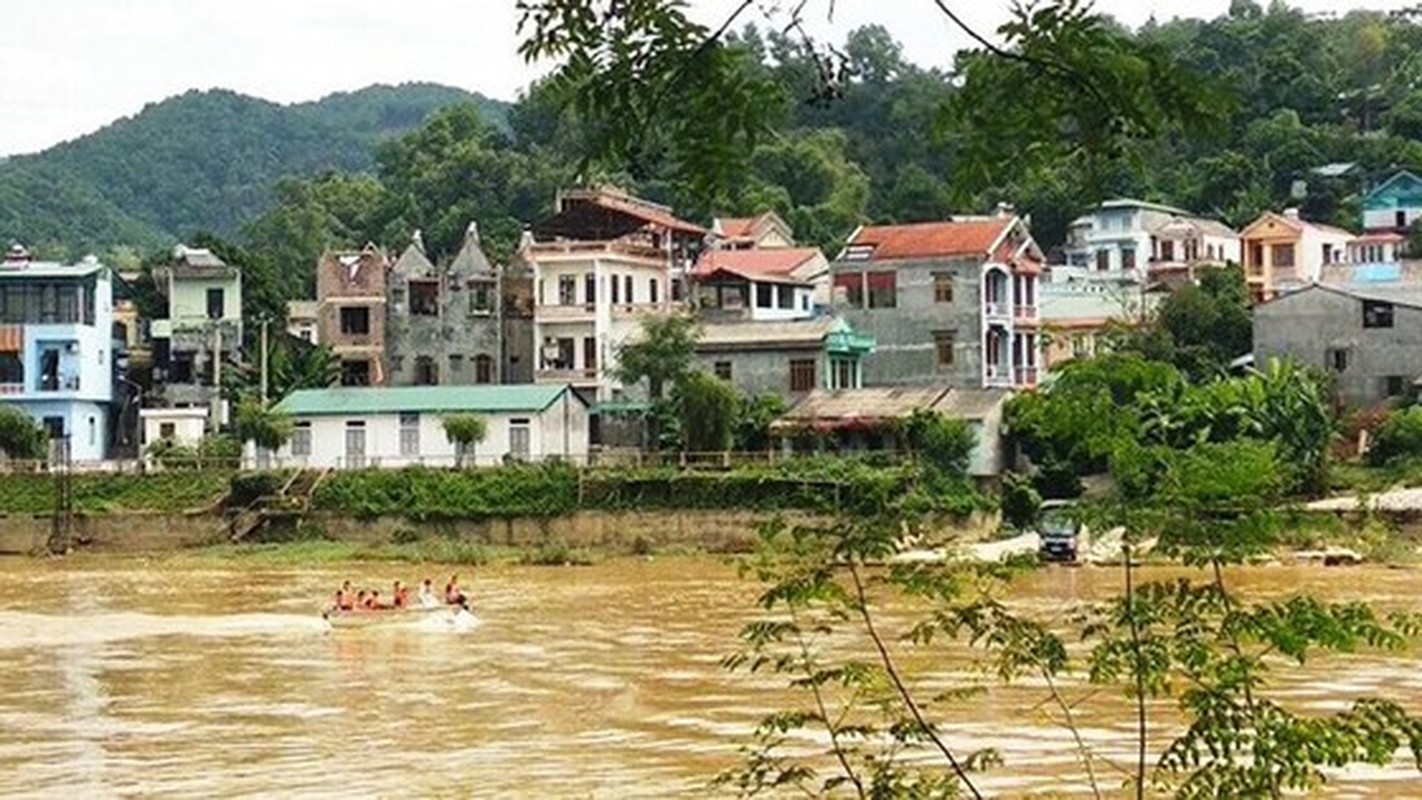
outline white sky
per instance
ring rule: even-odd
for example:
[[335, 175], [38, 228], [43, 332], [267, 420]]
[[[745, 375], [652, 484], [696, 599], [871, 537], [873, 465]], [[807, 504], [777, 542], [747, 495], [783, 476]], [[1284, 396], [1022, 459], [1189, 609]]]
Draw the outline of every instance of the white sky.
[[[225, 88], [280, 102], [299, 102], [376, 83], [428, 81], [458, 86], [510, 101], [541, 69], [525, 65], [516, 53], [514, 0], [7, 0], [0, 21], [0, 155], [32, 152], [95, 130], [146, 105], [191, 89]], [[968, 41], [926, 0], [835, 0], [836, 14], [832, 24], [823, 19], [830, 0], [812, 0], [816, 32], [839, 41], [848, 30], [874, 21], [884, 25], [904, 46], [909, 58], [919, 64], [945, 66]], [[1163, 21], [1179, 14], [1212, 17], [1225, 12], [1230, 0], [1098, 0], [1098, 8], [1134, 27], [1153, 15]], [[949, 0], [951, 6], [985, 33], [1006, 18], [1009, 0]], [[1416, 0], [1290, 0], [1308, 11], [1404, 7]], [[697, 16], [714, 23], [739, 4], [736, 0], [690, 0]], [[758, 0], [759, 6], [792, 5], [795, 0]]]

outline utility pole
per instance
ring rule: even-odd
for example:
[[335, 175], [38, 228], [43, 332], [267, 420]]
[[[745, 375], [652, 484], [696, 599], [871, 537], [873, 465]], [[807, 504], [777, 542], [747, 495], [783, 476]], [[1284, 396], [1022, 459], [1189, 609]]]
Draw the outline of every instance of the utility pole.
[[263, 408], [267, 406], [268, 394], [268, 329], [269, 319], [264, 315], [261, 319], [260, 362], [260, 397]]
[[211, 404], [211, 425], [214, 432], [218, 430], [222, 422], [221, 415], [221, 385], [220, 381], [222, 358], [222, 335], [221, 324], [220, 320], [213, 323], [213, 330], [214, 336], [212, 357], [212, 378], [213, 394]]

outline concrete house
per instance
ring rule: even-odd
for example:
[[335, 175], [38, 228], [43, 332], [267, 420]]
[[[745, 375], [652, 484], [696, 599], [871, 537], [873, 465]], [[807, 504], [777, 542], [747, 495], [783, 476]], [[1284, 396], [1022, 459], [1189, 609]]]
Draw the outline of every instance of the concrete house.
[[1254, 307], [1254, 355], [1256, 364], [1264, 364], [1269, 358], [1287, 358], [1305, 366], [1321, 369], [1334, 376], [1338, 398], [1352, 407], [1367, 406], [1412, 394], [1415, 381], [1422, 375], [1422, 290], [1379, 287], [1344, 288], [1318, 284], [1285, 294]]
[[1139, 282], [1154, 280], [1177, 282], [1190, 279], [1196, 269], [1240, 261], [1240, 236], [1226, 225], [1171, 206], [1131, 199], [1116, 199], [1103, 202], [1092, 212], [1071, 223], [1064, 255], [1073, 279]]
[[1143, 284], [1094, 281], [1048, 282], [1042, 285], [1040, 316], [1044, 342], [1044, 366], [1049, 370], [1068, 360], [1094, 356], [1102, 346], [1107, 333], [1114, 328], [1136, 326], [1143, 323], [1166, 294], [1159, 291], [1145, 291]]
[[330, 347], [341, 364], [341, 383], [345, 386], [379, 386], [388, 382], [384, 370], [388, 260], [384, 252], [372, 244], [367, 244], [361, 251], [329, 252], [318, 261], [316, 278], [318, 337], [321, 344]]
[[318, 302], [310, 300], [293, 300], [287, 302], [287, 333], [291, 336], [313, 344], [320, 344]]
[[73, 265], [34, 261], [23, 247], [15, 245], [0, 259], [0, 404], [16, 406], [36, 420], [53, 437], [69, 436], [70, 456], [75, 461], [103, 460], [110, 442], [111, 416], [115, 409], [116, 353], [122, 349], [122, 341], [115, 340], [112, 310], [112, 280], [110, 270], [91, 256]]
[[1346, 263], [1349, 244], [1355, 239], [1352, 233], [1335, 227], [1307, 221], [1300, 217], [1297, 209], [1290, 208], [1281, 213], [1266, 212], [1242, 231], [1242, 263], [1251, 296], [1256, 303], [1270, 300], [1282, 294], [1300, 289], [1319, 281], [1326, 265]]
[[996, 216], [960, 218], [945, 222], [863, 227], [855, 231], [832, 266], [835, 306], [854, 329], [875, 339], [877, 348], [864, 362], [863, 379], [866, 386], [908, 384], [969, 388], [1034, 386], [1039, 380], [1042, 366], [1038, 296], [1043, 257], [1023, 219], [1006, 210]]
[[696, 345], [696, 356], [702, 367], [747, 394], [773, 393], [792, 399], [817, 389], [851, 389], [863, 386], [862, 361], [874, 348], [874, 339], [853, 330], [845, 320], [827, 316], [778, 322], [727, 322], [704, 325]]
[[154, 343], [155, 384], [157, 405], [172, 408], [208, 407], [212, 410], [207, 429], [214, 430], [226, 420], [218, 390], [223, 364], [238, 361], [243, 335], [243, 314], [240, 270], [227, 264], [209, 250], [180, 245], [175, 246], [171, 263], [154, 269], [152, 278], [157, 289], [167, 300], [167, 317], [151, 321], [150, 334]]
[[391, 386], [500, 383], [502, 343], [502, 307], [498, 274], [481, 251], [477, 226], [471, 223], [459, 252], [448, 268], [438, 269], [428, 260], [418, 233], [389, 271], [385, 351], [388, 381]]
[[918, 410], [934, 412], [966, 422], [977, 440], [969, 461], [968, 474], [984, 482], [998, 478], [1007, 466], [1008, 455], [1003, 440], [1002, 421], [1006, 402], [1013, 394], [1005, 389], [960, 389], [940, 385], [920, 387], [881, 387], [844, 390], [815, 390], [800, 400], [786, 413], [772, 423], [771, 432], [785, 452], [812, 452], [825, 449], [841, 453], [896, 451], [900, 445], [896, 430], [898, 425]]
[[614, 376], [620, 346], [640, 335], [642, 319], [649, 315], [666, 315], [684, 307], [685, 275], [707, 231], [675, 217], [667, 207], [641, 200], [613, 188], [559, 192], [556, 214], [535, 225], [518, 256], [530, 271], [534, 295], [533, 334], [537, 367], [534, 373], [536, 383], [571, 384], [590, 399], [610, 400], [623, 389]]
[[1363, 199], [1363, 228], [1370, 232], [1390, 232], [1407, 235], [1413, 223], [1422, 217], [1422, 179], [1408, 171], [1404, 170], [1395, 174], [1368, 192]]
[[487, 438], [462, 456], [464, 465], [497, 465], [506, 461], [585, 460], [588, 452], [588, 409], [586, 403], [566, 385], [526, 385], [518, 386], [343, 387], [292, 392], [275, 407], [291, 416], [295, 427], [291, 440], [274, 455], [278, 465], [323, 468], [401, 467], [413, 465], [454, 466], [459, 455], [443, 429], [443, 418], [454, 414], [476, 414], [487, 420]]
[[731, 250], [788, 248], [796, 246], [792, 228], [771, 210], [754, 217], [740, 218], [715, 218], [707, 238], [709, 246], [714, 249]]
[[708, 321], [780, 321], [807, 317], [828, 306], [831, 300], [829, 263], [818, 248], [779, 248], [775, 249], [707, 250], [701, 254], [690, 274], [692, 282], [692, 303], [699, 317]]

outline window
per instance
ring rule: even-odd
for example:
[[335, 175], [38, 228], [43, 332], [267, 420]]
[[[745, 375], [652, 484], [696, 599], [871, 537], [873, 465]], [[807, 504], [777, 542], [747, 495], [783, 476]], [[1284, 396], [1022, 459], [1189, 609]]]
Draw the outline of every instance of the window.
[[1392, 303], [1383, 301], [1371, 300], [1364, 300], [1362, 304], [1363, 318], [1363, 328], [1393, 328], [1394, 308]]
[[633, 284], [633, 278], [630, 274], [624, 277], [624, 286], [625, 302], [631, 304], [635, 302]]
[[812, 359], [794, 359], [789, 362], [789, 375], [790, 391], [794, 393], [807, 392], [813, 390], [816, 385], [816, 362]]
[[1395, 211], [1395, 227], [1400, 228], [1404, 228], [1408, 227], [1405, 210]]
[[777, 304], [780, 309], [794, 309], [794, 286], [782, 285], [777, 287]]
[[857, 363], [852, 359], [841, 358], [832, 360], [831, 367], [831, 389], [848, 389], [857, 388]]
[[0, 352], [0, 385], [7, 384], [20, 385], [24, 384], [24, 366], [17, 351]]
[[1329, 367], [1336, 372], [1342, 372], [1347, 369], [1349, 360], [1349, 351], [1345, 348], [1330, 348], [1326, 353], [1326, 360]]
[[616, 275], [611, 275], [609, 281], [611, 292], [611, 303], [616, 304], [620, 302], [620, 283]]
[[937, 366], [942, 367], [952, 366], [955, 362], [955, 347], [956, 331], [937, 331], [933, 333], [936, 362]]
[[838, 289], [843, 289], [845, 293], [845, 305], [852, 308], [864, 308], [864, 272], [848, 272], [834, 275], [834, 286]]
[[370, 312], [368, 307], [362, 306], [349, 306], [340, 308], [340, 332], [345, 335], [368, 335], [370, 331]]
[[713, 371], [716, 377], [720, 379], [728, 382], [732, 380], [732, 362], [728, 361], [716, 361], [713, 365]]
[[40, 381], [39, 390], [44, 391], [56, 391], [60, 388], [59, 369], [59, 351], [55, 349], [46, 349], [42, 351], [40, 362]]
[[1160, 242], [1160, 259], [1165, 262], [1174, 262], [1174, 241], [1170, 240], [1165, 240]]
[[1276, 268], [1292, 268], [1295, 264], [1295, 249], [1293, 243], [1281, 244], [1274, 245], [1270, 248], [1272, 265]]
[[1110, 251], [1103, 249], [1096, 251], [1095, 256], [1096, 267], [1097, 271], [1107, 271], [1110, 267]]
[[342, 363], [341, 386], [365, 386], [370, 385], [370, 363], [366, 360], [344, 360]]
[[951, 304], [953, 301], [953, 277], [951, 273], [936, 273], [932, 274], [934, 290], [934, 302], [937, 304]]
[[419, 432], [420, 415], [416, 413], [401, 413], [399, 417], [400, 447], [400, 455], [409, 457], [418, 456], [420, 452]]
[[421, 386], [430, 386], [438, 384], [438, 369], [433, 357], [427, 356], [417, 356], [414, 362], [414, 373], [413, 384]]
[[390, 301], [392, 305], [398, 308], [402, 306], [405, 302], [406, 296], [406, 292], [404, 288], [392, 287], [390, 291]]
[[193, 382], [194, 374], [195, 353], [191, 351], [178, 351], [172, 353], [169, 361], [167, 379], [169, 383], [184, 384], [189, 384]]
[[584, 337], [582, 342], [583, 346], [583, 370], [592, 371], [597, 368], [597, 341], [595, 337]]
[[1136, 267], [1136, 252], [1134, 248], [1122, 248], [1121, 252], [1122, 268], [1125, 271], [1134, 270]]
[[554, 360], [554, 366], [558, 369], [570, 370], [574, 368], [574, 350], [575, 348], [574, 339], [570, 337], [564, 337], [556, 340]]
[[563, 275], [558, 277], [558, 304], [567, 306], [576, 304], [576, 280], [574, 276], [568, 275]]
[[1326, 243], [1322, 245], [1322, 264], [1326, 265], [1333, 262], [1333, 248], [1331, 244]]
[[206, 290], [206, 309], [207, 317], [214, 320], [221, 319], [225, 316], [224, 311], [224, 290], [221, 288], [210, 288]]
[[479, 354], [474, 357], [475, 382], [479, 384], [488, 384], [493, 383], [493, 359], [489, 356], [485, 354]]
[[1405, 376], [1397, 375], [1385, 376], [1384, 384], [1385, 395], [1389, 397], [1397, 397], [1404, 394], [1406, 382]]
[[293, 428], [291, 443], [291, 455], [296, 456], [311, 456], [312, 436], [311, 426], [309, 422], [297, 422]]
[[653, 304], [659, 303], [659, 284], [657, 278], [651, 278], [649, 282], [649, 302]]
[[87, 418], [88, 430], [88, 445], [92, 447], [96, 445], [97, 441], [97, 435], [96, 418], [92, 416]]
[[683, 280], [674, 277], [670, 282], [671, 292], [671, 299], [673, 303], [679, 303], [685, 299], [685, 288]]
[[365, 466], [366, 434], [364, 421], [353, 421], [346, 421], [345, 438], [345, 461], [347, 467], [356, 468], [361, 468]]
[[471, 315], [478, 315], [487, 313], [492, 310], [494, 293], [494, 282], [481, 280], [469, 282], [469, 311]]
[[391, 363], [392, 371], [397, 372], [402, 372], [404, 369], [404, 356], [391, 356]]
[[42, 427], [44, 428], [47, 438], [53, 439], [65, 436], [65, 421], [63, 417], [57, 416], [47, 416], [42, 419]]
[[755, 283], [756, 297], [755, 307], [759, 308], [769, 308], [773, 307], [773, 298], [774, 286], [767, 283]]
[[596, 303], [597, 288], [596, 274], [588, 273], [584, 275], [584, 305], [591, 306]]
[[462, 371], [463, 367], [464, 355], [455, 353], [448, 356], [448, 366], [451, 376]]
[[172, 440], [176, 434], [176, 424], [172, 422], [161, 422], [159, 426], [159, 439]]
[[437, 316], [439, 312], [439, 285], [437, 281], [423, 280], [410, 280], [409, 285], [410, 313], [417, 316]]
[[866, 273], [866, 281], [868, 288], [868, 307], [872, 309], [890, 309], [896, 307], [896, 272], [892, 271]]

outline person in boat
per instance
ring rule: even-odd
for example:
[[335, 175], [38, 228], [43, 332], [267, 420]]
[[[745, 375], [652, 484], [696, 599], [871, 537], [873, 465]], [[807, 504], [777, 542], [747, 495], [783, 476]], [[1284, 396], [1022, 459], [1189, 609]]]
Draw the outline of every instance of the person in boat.
[[418, 598], [419, 603], [422, 608], [429, 609], [437, 607], [439, 604], [434, 592], [431, 578], [425, 578], [421, 587]]
[[450, 580], [445, 587], [445, 602], [449, 605], [460, 605], [466, 602], [467, 598], [461, 590], [458, 584], [458, 574], [451, 576]]
[[343, 582], [336, 594], [336, 609], [340, 611], [350, 611], [355, 609], [356, 605], [356, 597], [351, 582], [348, 580]]
[[369, 608], [370, 599], [368, 590], [362, 589], [357, 592], [354, 606], [352, 610], [365, 610]]
[[395, 580], [392, 589], [392, 599], [391, 604], [394, 609], [404, 609], [408, 607], [409, 601], [409, 595], [408, 588], [400, 580]]
[[372, 590], [367, 598], [367, 604], [366, 609], [374, 611], [383, 610], [387, 610], [392, 607], [381, 600], [378, 590]]

